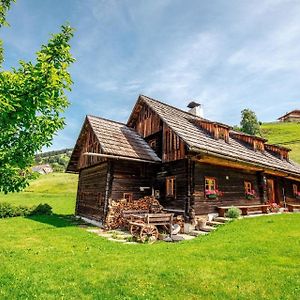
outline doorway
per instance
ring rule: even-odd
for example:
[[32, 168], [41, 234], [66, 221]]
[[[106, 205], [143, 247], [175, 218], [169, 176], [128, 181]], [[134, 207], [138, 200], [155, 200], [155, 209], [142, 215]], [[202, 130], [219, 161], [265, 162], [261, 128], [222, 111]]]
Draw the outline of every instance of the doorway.
[[268, 202], [273, 203], [277, 202], [276, 201], [275, 195], [274, 180], [272, 179], [267, 179], [267, 192]]

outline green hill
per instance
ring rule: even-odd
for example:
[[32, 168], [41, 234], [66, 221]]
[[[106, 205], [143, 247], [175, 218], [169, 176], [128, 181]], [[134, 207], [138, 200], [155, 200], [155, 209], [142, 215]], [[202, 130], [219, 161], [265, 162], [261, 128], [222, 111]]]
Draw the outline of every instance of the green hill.
[[50, 164], [54, 171], [57, 172], [64, 172], [67, 166], [70, 159], [73, 148], [69, 148], [65, 149], [45, 152], [35, 155], [35, 163], [36, 165], [45, 164]]
[[292, 149], [290, 154], [290, 158], [300, 163], [300, 123], [281, 123], [278, 122], [274, 123], [265, 123], [261, 125], [261, 131], [264, 138], [267, 138], [269, 143], [281, 145]]
[[23, 192], [17, 193], [12, 193], [5, 195], [2, 193], [0, 193], [0, 202], [9, 202], [18, 205], [29, 205], [27, 206], [37, 205], [41, 203], [46, 203], [53, 207], [53, 212], [60, 214], [73, 214], [75, 210], [75, 201], [76, 197], [77, 185], [78, 176], [73, 174], [59, 173], [50, 173], [52, 174], [42, 175], [37, 179], [32, 181], [29, 186]]

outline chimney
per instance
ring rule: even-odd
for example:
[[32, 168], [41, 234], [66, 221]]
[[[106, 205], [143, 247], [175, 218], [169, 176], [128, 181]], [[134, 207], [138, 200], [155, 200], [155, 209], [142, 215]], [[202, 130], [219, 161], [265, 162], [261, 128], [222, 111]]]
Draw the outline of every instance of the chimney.
[[193, 101], [191, 101], [188, 105], [189, 110], [188, 112], [196, 116], [203, 118], [203, 109], [202, 105]]

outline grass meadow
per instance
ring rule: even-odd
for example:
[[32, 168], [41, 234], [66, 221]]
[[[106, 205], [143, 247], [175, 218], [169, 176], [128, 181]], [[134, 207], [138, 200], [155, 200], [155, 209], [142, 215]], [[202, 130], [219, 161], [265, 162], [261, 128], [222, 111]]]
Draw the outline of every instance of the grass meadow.
[[77, 176], [66, 174], [51, 174], [39, 177], [25, 192], [5, 196], [0, 194], [0, 201], [27, 204], [49, 203], [54, 209], [54, 216], [38, 216], [27, 218], [20, 217], [0, 220], [0, 299], [221, 299], [299, 299], [300, 291], [300, 213], [268, 216], [238, 220], [219, 228], [214, 233], [187, 241], [172, 244], [160, 242], [152, 245], [142, 244], [119, 244], [93, 234], [78, 226], [70, 216], [74, 211]]
[[294, 160], [300, 164], [300, 123], [296, 123], [290, 122], [286, 123], [280, 122], [276, 122], [274, 123], [266, 123], [262, 124], [261, 129], [263, 137], [267, 138], [269, 143], [277, 144], [278, 143], [285, 143], [282, 145], [289, 148], [293, 150], [290, 153], [290, 158]]

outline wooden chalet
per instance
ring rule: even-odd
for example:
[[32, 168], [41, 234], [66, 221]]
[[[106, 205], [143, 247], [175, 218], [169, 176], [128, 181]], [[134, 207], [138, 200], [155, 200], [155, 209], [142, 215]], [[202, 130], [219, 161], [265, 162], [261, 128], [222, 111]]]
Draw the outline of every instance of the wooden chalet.
[[283, 205], [287, 203], [300, 203], [298, 192], [300, 192], [300, 166], [290, 160], [288, 154], [290, 149], [280, 146], [268, 144], [265, 139], [233, 131], [228, 125], [210, 121], [148, 97], [140, 95], [126, 124], [87, 115], [67, 168], [67, 172], [79, 173], [79, 180], [76, 209], [76, 214], [104, 222], [108, 207], [112, 200], [127, 199], [137, 199], [149, 195], [154, 195], [168, 211], [183, 215], [188, 220], [196, 216], [215, 212], [218, 206], [245, 205], [255, 205], [274, 202]]
[[279, 121], [284, 122], [300, 122], [300, 110], [294, 110], [290, 112], [289, 112], [282, 116], [278, 118]]

